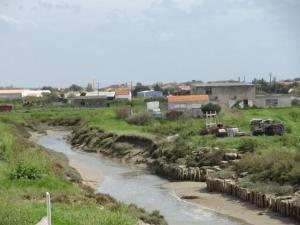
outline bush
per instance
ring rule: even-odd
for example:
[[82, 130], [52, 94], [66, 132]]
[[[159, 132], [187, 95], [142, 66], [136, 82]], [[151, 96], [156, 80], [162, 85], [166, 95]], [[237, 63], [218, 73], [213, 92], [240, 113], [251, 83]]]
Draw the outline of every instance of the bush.
[[5, 145], [0, 139], [0, 160], [5, 160], [7, 157], [7, 150]]
[[112, 101], [112, 105], [119, 106], [125, 106], [132, 105], [132, 102], [127, 99], [116, 99]]
[[150, 98], [145, 98], [144, 101], [145, 103], [149, 102], [158, 101], [161, 103], [166, 103], [167, 102], [167, 98], [163, 97], [148, 97]]
[[146, 112], [141, 112], [143, 113], [138, 113], [133, 115], [126, 119], [128, 120], [126, 120], [129, 124], [140, 125], [146, 125], [151, 123], [153, 119], [152, 115], [150, 113]]
[[10, 179], [14, 180], [23, 179], [35, 180], [41, 178], [42, 176], [42, 174], [40, 170], [36, 168], [29, 165], [24, 165], [26, 164], [19, 163], [15, 169], [10, 173]]
[[253, 139], [249, 138], [245, 139], [242, 139], [240, 145], [239, 143], [238, 149], [239, 151], [244, 153], [247, 152], [254, 152], [257, 147], [258, 147], [258, 143]]
[[118, 106], [116, 109], [116, 114], [117, 118], [122, 119], [123, 119], [127, 118], [130, 114], [130, 108], [127, 106]]
[[283, 151], [274, 150], [269, 152], [246, 154], [240, 161], [235, 164], [235, 170], [239, 173], [243, 172], [247, 172], [251, 175], [252, 181], [269, 181], [276, 182], [282, 184], [287, 184], [300, 185], [300, 159], [299, 154], [294, 155]]
[[221, 109], [220, 105], [211, 103], [209, 103], [207, 104], [202, 106], [201, 109], [204, 115], [205, 114], [208, 112], [215, 112], [219, 113], [221, 110]]
[[172, 110], [172, 111], [167, 112], [166, 117], [168, 118], [166, 119], [174, 120], [179, 119], [183, 114], [183, 112], [179, 111]]

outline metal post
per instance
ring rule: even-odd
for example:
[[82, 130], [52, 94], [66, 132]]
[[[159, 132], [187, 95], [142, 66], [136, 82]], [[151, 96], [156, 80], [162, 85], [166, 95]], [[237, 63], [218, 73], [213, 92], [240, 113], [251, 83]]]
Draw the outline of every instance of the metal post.
[[48, 225], [51, 225], [51, 200], [49, 192], [46, 192], [46, 197], [47, 211], [47, 219]]

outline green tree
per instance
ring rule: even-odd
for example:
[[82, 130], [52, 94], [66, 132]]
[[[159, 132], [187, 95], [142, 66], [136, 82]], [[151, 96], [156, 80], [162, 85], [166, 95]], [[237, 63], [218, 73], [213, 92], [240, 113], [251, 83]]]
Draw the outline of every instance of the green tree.
[[69, 88], [70, 91], [81, 91], [84, 89], [80, 86], [75, 84], [72, 84]]

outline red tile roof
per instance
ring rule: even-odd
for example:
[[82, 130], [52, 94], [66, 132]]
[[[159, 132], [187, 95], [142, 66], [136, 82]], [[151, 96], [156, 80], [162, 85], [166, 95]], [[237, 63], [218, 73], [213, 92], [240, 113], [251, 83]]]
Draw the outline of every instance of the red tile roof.
[[25, 90], [21, 89], [1, 89], [0, 92], [2, 94], [19, 94], [23, 92]]
[[208, 101], [209, 99], [208, 95], [186, 95], [184, 96], [168, 96], [167, 99], [168, 97], [168, 101], [169, 103], [184, 102], [189, 102]]
[[129, 94], [131, 90], [128, 88], [119, 88], [115, 90], [116, 95], [129, 95]]

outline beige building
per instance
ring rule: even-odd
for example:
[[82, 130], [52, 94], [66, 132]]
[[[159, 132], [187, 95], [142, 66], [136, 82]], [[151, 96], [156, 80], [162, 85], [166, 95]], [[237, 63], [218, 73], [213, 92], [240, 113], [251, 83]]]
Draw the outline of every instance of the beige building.
[[192, 94], [208, 95], [210, 101], [221, 105], [231, 107], [236, 104], [238, 104], [242, 107], [253, 106], [255, 98], [256, 93], [254, 85], [250, 83], [234, 82], [216, 82], [214, 83], [200, 83], [192, 85]]
[[254, 100], [254, 105], [261, 108], [272, 108], [287, 107], [291, 107], [292, 105], [292, 100], [291, 96], [287, 95], [279, 94], [268, 94], [264, 95], [256, 95], [255, 102]]

